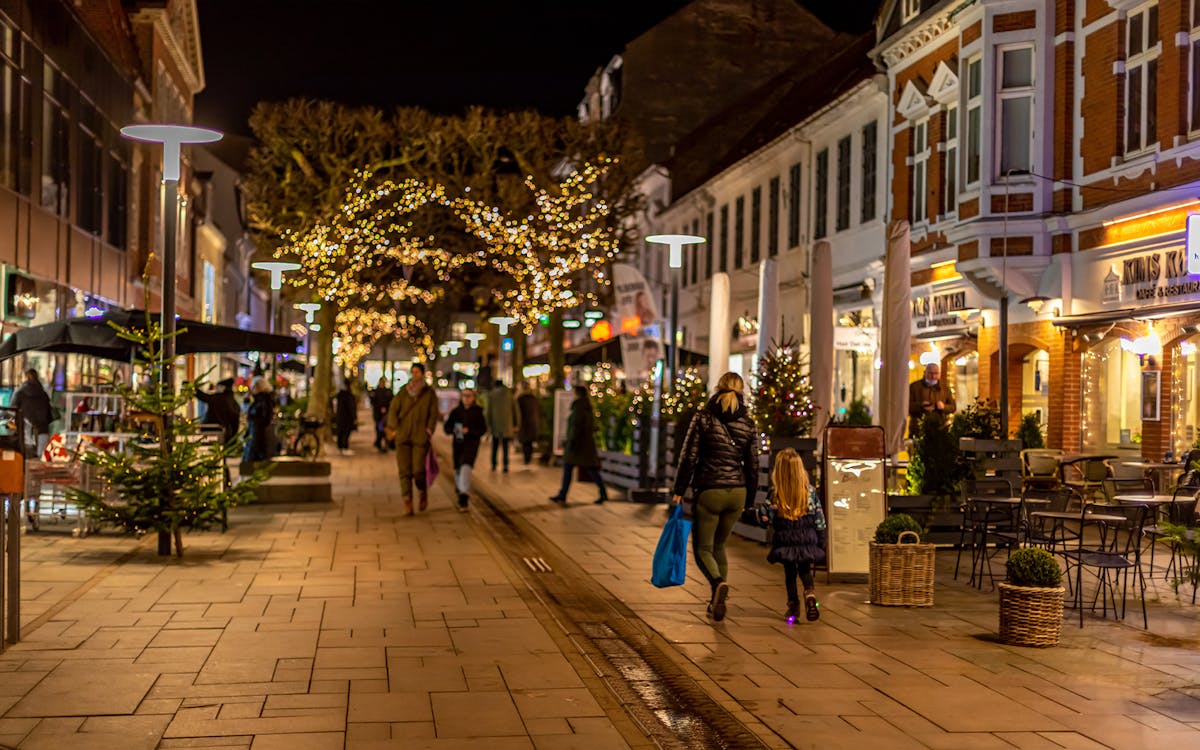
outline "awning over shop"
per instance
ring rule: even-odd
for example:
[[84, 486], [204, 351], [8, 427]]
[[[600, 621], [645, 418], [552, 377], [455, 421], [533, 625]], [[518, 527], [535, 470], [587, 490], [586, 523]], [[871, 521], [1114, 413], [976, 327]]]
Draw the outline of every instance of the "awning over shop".
[[[600, 342], [590, 341], [565, 350], [564, 355], [565, 364], [570, 366], [591, 365], [606, 362], [616, 364], [623, 363], [619, 336]], [[680, 365], [684, 367], [707, 364], [708, 359], [707, 355], [684, 349], [680, 349]], [[526, 364], [547, 364], [549, 360], [549, 353], [529, 357]]]
[[[0, 362], [27, 351], [39, 351], [83, 354], [127, 362], [134, 355], [137, 345], [120, 337], [112, 325], [130, 329], [145, 328], [147, 316], [144, 311], [112, 311], [96, 318], [71, 318], [18, 330], [0, 345]], [[298, 346], [297, 340], [287, 335], [277, 335], [179, 319], [177, 325], [176, 350], [178, 354], [225, 353], [255, 351], [271, 353], [296, 353]], [[152, 312], [150, 319], [157, 322], [159, 315]]]
[[1053, 318], [1052, 323], [1057, 326], [1072, 328], [1079, 328], [1126, 320], [1155, 320], [1163, 318], [1200, 312], [1200, 304], [1193, 302], [1187, 302], [1151, 307], [1138, 307], [1107, 310]]

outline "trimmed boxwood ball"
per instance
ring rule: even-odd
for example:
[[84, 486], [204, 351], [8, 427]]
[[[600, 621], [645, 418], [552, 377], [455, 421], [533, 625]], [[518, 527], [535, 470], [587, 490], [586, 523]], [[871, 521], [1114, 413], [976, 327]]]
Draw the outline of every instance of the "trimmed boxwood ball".
[[911, 531], [915, 533], [920, 537], [925, 531], [920, 524], [908, 514], [899, 513], [888, 517], [877, 526], [874, 539], [875, 543], [888, 544], [894, 544], [898, 543], [899, 536], [902, 532]]
[[1014, 551], [1006, 562], [1007, 578], [1009, 583], [1016, 586], [1047, 588], [1058, 588], [1061, 584], [1062, 574], [1057, 562], [1051, 553], [1041, 548], [1027, 548]]

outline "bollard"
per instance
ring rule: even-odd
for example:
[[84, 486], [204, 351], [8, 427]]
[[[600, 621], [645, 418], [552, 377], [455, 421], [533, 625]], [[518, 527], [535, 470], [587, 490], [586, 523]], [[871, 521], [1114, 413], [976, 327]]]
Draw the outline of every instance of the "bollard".
[[0, 630], [0, 641], [13, 645], [19, 640], [20, 617], [20, 502], [18, 498], [10, 495], [4, 498], [0, 510], [0, 581], [0, 609], [3, 626]]

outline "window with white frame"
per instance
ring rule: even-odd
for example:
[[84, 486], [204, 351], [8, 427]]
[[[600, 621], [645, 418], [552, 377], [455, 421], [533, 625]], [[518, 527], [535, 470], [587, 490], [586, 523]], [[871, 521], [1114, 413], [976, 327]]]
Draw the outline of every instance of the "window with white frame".
[[999, 75], [999, 84], [997, 93], [999, 118], [998, 148], [999, 152], [998, 175], [1027, 174], [1032, 170], [1032, 155], [1034, 72], [1033, 46], [1019, 46], [998, 49]]
[[903, 0], [902, 15], [902, 22], [906, 23], [914, 19], [920, 14], [921, 8], [921, 0]]
[[982, 57], [974, 56], [965, 62], [965, 77], [967, 81], [966, 118], [965, 117], [966, 135], [965, 169], [966, 175], [966, 184], [970, 186], [979, 182], [981, 171], [982, 116]]
[[955, 214], [957, 207], [958, 177], [958, 106], [954, 104], [949, 104], [946, 110], [945, 117], [945, 136], [944, 145], [945, 165], [943, 171], [943, 184], [942, 188], [943, 200], [942, 212], [946, 215]]
[[928, 120], [924, 119], [915, 123], [913, 127], [912, 152], [912, 179], [911, 222], [915, 224], [925, 221], [926, 217], [927, 176], [928, 160], [930, 155], [928, 133]]
[[1200, 130], [1200, 92], [1196, 91], [1200, 83], [1200, 0], [1191, 0], [1189, 45], [1191, 58], [1190, 63], [1189, 107], [1190, 115], [1189, 121], [1191, 131]]
[[1161, 52], [1158, 29], [1158, 3], [1152, 3], [1129, 13], [1126, 22], [1126, 50], [1125, 153], [1138, 151], [1156, 143], [1157, 69], [1158, 58]]
[[849, 228], [850, 224], [851, 174], [851, 136], [847, 136], [839, 140], [837, 147], [838, 162], [837, 167], [836, 200], [836, 222], [835, 226], [838, 231]]

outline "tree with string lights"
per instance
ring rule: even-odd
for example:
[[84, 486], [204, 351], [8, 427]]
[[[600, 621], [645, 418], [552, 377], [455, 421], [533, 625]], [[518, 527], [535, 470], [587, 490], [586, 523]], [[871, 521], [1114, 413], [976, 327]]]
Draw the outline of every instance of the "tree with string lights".
[[812, 388], [807, 365], [800, 353], [797, 342], [790, 338], [781, 344], [772, 342], [767, 354], [760, 359], [757, 367], [752, 402], [752, 414], [759, 432], [774, 437], [797, 437], [810, 436], [814, 426], [816, 407], [812, 400]]

